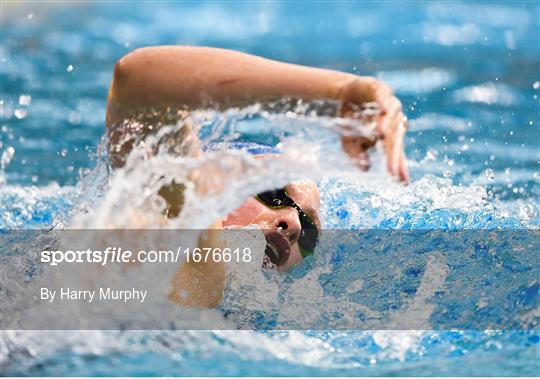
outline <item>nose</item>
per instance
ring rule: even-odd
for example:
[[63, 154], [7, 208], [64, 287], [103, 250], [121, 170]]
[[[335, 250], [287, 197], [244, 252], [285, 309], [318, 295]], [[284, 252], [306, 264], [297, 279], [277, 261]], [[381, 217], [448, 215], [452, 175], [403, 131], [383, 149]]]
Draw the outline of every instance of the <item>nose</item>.
[[292, 208], [284, 209], [277, 218], [275, 222], [275, 229], [285, 236], [292, 245], [298, 240], [301, 230], [301, 226], [297, 211]]

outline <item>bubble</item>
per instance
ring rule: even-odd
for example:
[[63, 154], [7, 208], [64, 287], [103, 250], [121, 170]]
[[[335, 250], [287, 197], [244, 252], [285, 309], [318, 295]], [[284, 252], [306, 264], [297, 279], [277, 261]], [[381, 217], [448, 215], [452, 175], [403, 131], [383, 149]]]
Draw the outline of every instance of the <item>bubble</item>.
[[68, 152], [67, 149], [62, 149], [60, 153], [60, 154], [62, 157], [66, 157]]
[[74, 66], [70, 64], [70, 65], [67, 66], [66, 70], [69, 74], [70, 73], [74, 70]]
[[18, 108], [16, 110], [15, 108], [14, 114], [17, 119], [24, 119], [27, 115], [28, 113], [26, 109]]
[[32, 183], [37, 183], [37, 182], [39, 178], [37, 175], [32, 175], [31, 179]]
[[533, 88], [536, 89], [540, 89], [540, 81], [537, 81], [533, 83]]
[[485, 175], [488, 180], [493, 181], [494, 179], [494, 173], [492, 169], [490, 168], [489, 168], [485, 170]]
[[25, 106], [29, 106], [31, 103], [32, 99], [30, 95], [23, 94], [19, 96], [19, 102], [18, 100], [19, 105]]

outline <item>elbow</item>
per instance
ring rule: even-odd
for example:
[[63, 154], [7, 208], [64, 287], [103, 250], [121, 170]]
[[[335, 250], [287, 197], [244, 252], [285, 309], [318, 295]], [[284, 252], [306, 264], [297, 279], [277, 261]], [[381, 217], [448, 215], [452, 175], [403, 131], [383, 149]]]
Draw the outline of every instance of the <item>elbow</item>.
[[114, 67], [112, 84], [111, 86], [111, 90], [116, 90], [115, 92], [123, 92], [118, 90], [120, 90], [128, 84], [129, 80], [133, 73], [139, 59], [138, 56], [138, 49], [124, 56], [117, 61]]
[[134, 56], [137, 50], [119, 59], [114, 66], [113, 75], [108, 94], [107, 104], [106, 125], [108, 129], [115, 123], [120, 122], [124, 112], [122, 110], [127, 107], [130, 100], [131, 87], [133, 87], [133, 83], [136, 79], [134, 73], [136, 73], [136, 69], [138, 58]]

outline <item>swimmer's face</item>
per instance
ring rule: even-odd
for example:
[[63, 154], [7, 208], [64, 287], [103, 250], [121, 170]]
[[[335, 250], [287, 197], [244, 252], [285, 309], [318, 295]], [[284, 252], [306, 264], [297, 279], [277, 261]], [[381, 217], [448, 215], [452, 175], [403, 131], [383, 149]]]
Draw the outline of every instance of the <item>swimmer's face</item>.
[[[288, 258], [277, 266], [278, 270], [283, 271], [289, 270], [303, 260], [298, 241], [302, 227], [300, 222], [299, 213], [295, 208], [289, 206], [277, 208], [272, 208], [255, 198], [250, 198], [242, 205], [223, 220], [223, 226], [237, 226], [242, 227], [255, 224], [264, 232], [267, 241], [273, 241], [278, 254], [285, 254], [288, 248]], [[289, 184], [284, 188], [287, 194], [317, 226], [320, 232], [321, 227], [319, 216], [320, 196], [316, 184], [309, 179]]]

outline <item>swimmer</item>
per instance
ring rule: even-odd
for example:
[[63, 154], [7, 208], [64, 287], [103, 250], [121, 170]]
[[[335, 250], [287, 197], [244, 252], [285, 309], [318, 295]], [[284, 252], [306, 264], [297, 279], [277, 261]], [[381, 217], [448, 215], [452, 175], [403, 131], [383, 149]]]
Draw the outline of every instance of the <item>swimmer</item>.
[[[214, 48], [181, 46], [162, 46], [138, 49], [120, 59], [115, 67], [107, 104], [106, 124], [109, 137], [109, 154], [112, 167], [121, 167], [132, 146], [119, 138], [128, 121], [136, 121], [144, 128], [150, 124], [155, 131], [161, 124], [159, 117], [161, 110], [177, 109], [179, 118], [191, 110], [206, 108], [224, 109], [252, 104], [275, 101], [286, 98], [306, 101], [319, 100], [331, 100], [339, 102], [339, 117], [360, 118], [358, 110], [366, 104], [377, 103], [380, 113], [375, 116], [376, 132], [373, 138], [347, 136], [342, 138], [342, 148], [363, 170], [368, 168], [367, 150], [381, 139], [386, 155], [388, 172], [399, 180], [407, 182], [409, 178], [403, 146], [407, 120], [402, 111], [401, 104], [386, 84], [374, 78], [346, 73], [279, 62], [235, 51]], [[320, 197], [316, 184], [308, 179], [259, 194], [246, 200], [241, 206], [222, 220], [216, 221], [199, 241], [200, 247], [214, 247], [222, 244], [218, 232], [222, 227], [256, 225], [264, 232], [267, 243], [266, 256], [281, 271], [286, 271], [298, 264], [315, 250], [321, 229], [319, 214]], [[187, 306], [217, 307], [222, 299], [225, 277], [225, 269], [223, 263], [211, 262], [191, 262], [183, 264], [173, 280], [172, 300]], [[168, 203], [168, 217], [176, 217], [181, 209], [183, 186], [174, 183], [159, 192]], [[196, 136], [187, 129], [182, 138], [186, 143], [182, 153], [196, 156], [202, 155]]]

